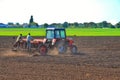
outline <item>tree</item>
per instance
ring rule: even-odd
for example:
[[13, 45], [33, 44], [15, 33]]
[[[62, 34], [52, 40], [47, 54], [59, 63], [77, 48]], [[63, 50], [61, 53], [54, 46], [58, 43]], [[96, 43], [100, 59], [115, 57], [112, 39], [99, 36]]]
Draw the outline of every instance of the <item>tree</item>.
[[102, 27], [105, 28], [109, 27], [108, 26], [108, 25], [107, 21], [103, 21], [102, 23]]
[[118, 22], [115, 26], [116, 28], [120, 28], [120, 22]]
[[49, 25], [52, 26], [57, 27], [58, 24], [57, 23], [53, 23]]
[[85, 29], [86, 28], [88, 27], [88, 23], [86, 21], [84, 24]]
[[14, 23], [12, 22], [8, 22], [8, 27], [15, 27]]
[[33, 23], [34, 21], [32, 14], [29, 21], [29, 24]]
[[14, 24], [16, 28], [22, 28], [23, 26], [18, 23]]
[[32, 28], [30, 27], [34, 28], [39, 27], [38, 23], [34, 22], [33, 16], [31, 15], [29, 22], [29, 28]]
[[31, 22], [33, 23], [30, 23], [30, 27], [34, 28], [39, 27], [38, 23], [34, 22]]
[[79, 24], [79, 28], [84, 28], [84, 24], [80, 23]]
[[74, 22], [74, 26], [77, 27], [79, 27], [79, 23], [78, 22]]
[[69, 24], [68, 22], [64, 22], [63, 25], [64, 28], [68, 28]]
[[115, 26], [110, 23], [108, 23], [108, 27], [111, 28], [115, 28]]
[[102, 23], [97, 23], [97, 28], [102, 28]]
[[43, 24], [44, 28], [48, 28], [46, 27], [50, 26], [46, 23]]
[[88, 25], [88, 27], [95, 28], [97, 27], [97, 24], [93, 22], [89, 22]]

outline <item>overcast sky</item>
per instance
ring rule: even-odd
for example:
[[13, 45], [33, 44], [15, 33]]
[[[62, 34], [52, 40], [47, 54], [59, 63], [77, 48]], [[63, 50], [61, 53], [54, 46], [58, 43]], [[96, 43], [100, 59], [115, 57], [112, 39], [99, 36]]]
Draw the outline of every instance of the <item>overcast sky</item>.
[[81, 22], [79, 23], [88, 22], [98, 22], [107, 21], [112, 23], [115, 24], [115, 23], [120, 21], [120, 0], [0, 0], [0, 23], [6, 23], [10, 22], [17, 23], [15, 22], [24, 23], [28, 23], [31, 15], [33, 15], [34, 19], [34, 21], [40, 24], [47, 23], [62, 23], [66, 21], [69, 22]]

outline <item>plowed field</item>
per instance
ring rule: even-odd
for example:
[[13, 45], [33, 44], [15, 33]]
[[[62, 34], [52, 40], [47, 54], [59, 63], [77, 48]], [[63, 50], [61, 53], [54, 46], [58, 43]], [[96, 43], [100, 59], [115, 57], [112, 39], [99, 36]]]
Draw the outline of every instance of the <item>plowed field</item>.
[[36, 56], [32, 56], [39, 53], [34, 50], [30, 51], [32, 52], [27, 52], [27, 50], [23, 50], [13, 51], [11, 49], [13, 44], [15, 40], [15, 38], [11, 37], [0, 37], [0, 80], [120, 80], [120, 37], [73, 37], [74, 40], [78, 48], [78, 54], [76, 55], [69, 54], [69, 52], [65, 54], [56, 54], [56, 52], [48, 53], [50, 55], [44, 56], [38, 55]]

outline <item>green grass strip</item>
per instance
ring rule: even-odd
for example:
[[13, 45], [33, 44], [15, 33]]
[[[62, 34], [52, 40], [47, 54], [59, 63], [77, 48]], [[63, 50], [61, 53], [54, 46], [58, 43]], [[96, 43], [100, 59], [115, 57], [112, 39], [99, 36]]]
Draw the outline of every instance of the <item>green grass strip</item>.
[[[114, 29], [108, 28], [103, 29], [101, 28], [67, 28], [66, 31], [67, 36], [120, 36], [120, 29], [118, 28]], [[31, 36], [45, 36], [46, 32], [44, 31], [47, 29], [41, 28], [0, 28], [0, 36], [18, 36], [20, 33], [24, 35], [22, 36], [25, 36], [29, 33], [31, 33]]]

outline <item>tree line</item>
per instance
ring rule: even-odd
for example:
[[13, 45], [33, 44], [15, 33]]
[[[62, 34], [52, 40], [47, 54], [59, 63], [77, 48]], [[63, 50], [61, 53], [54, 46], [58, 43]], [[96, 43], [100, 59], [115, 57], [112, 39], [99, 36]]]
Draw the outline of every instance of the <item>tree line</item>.
[[67, 28], [120, 28], [120, 22], [119, 22], [114, 25], [106, 21], [98, 22], [100, 23], [91, 22], [77, 23], [79, 22], [70, 23], [66, 21], [62, 23], [54, 23], [50, 24], [46, 23], [40, 25], [36, 22], [34, 20], [32, 14], [29, 20], [29, 23], [25, 23], [21, 24], [17, 23], [16, 24], [12, 23], [8, 23], [8, 27], [21, 28], [44, 28], [51, 27], [52, 25], [52, 27]]
[[60, 27], [67, 28], [120, 28], [120, 22], [119, 22], [114, 25], [106, 21], [104, 21], [97, 23], [93, 22], [89, 22], [79, 23], [78, 22], [70, 23], [66, 22], [62, 23], [56, 23], [48, 24], [46, 23], [42, 25], [45, 29], [46, 28], [50, 26]]
[[65, 28], [120, 28], [120, 22], [119, 22], [114, 25], [106, 21], [103, 21], [98, 23], [92, 22], [88, 22], [80, 23], [76, 22], [72, 23], [67, 22], [61, 23], [57, 23], [47, 24], [49, 23], [39, 24], [35, 22], [27, 23], [20, 24], [18, 23], [13, 24], [15, 23], [8, 23], [9, 27], [20, 28], [43, 28], [52, 27]]

